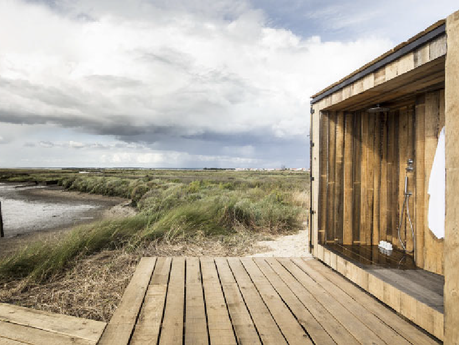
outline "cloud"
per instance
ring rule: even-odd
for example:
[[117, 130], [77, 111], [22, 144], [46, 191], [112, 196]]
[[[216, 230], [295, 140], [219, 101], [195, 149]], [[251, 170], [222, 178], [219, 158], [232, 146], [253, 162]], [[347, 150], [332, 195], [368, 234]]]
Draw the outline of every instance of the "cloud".
[[39, 143], [39, 147], [40, 146], [43, 148], [50, 148], [54, 147], [54, 144], [52, 142], [48, 141], [40, 141]]
[[[284, 19], [289, 17], [292, 24], [304, 17], [313, 22], [324, 17], [341, 24], [330, 29], [336, 31], [361, 25], [381, 9], [379, 5], [374, 11], [356, 11], [355, 15], [344, 14], [344, 5], [324, 5], [320, 2], [283, 1], [276, 13], [274, 1], [263, 3], [249, 0], [159, 0], [155, 1], [89, 0], [49, 0], [23, 1], [5, 0], [0, 3], [0, 126], [0, 135], [26, 149], [23, 155], [40, 148], [55, 152], [54, 161], [64, 160], [66, 150], [92, 152], [97, 156], [104, 155], [105, 163], [162, 164], [166, 161], [193, 165], [221, 161], [226, 164], [284, 164], [307, 165], [307, 135], [309, 131], [309, 96], [353, 70], [391, 47], [392, 41], [382, 36], [360, 36], [344, 41], [329, 39], [295, 30]], [[32, 128], [53, 128], [45, 137]], [[130, 147], [128, 156], [123, 145], [131, 145], [141, 151], [136, 156]], [[25, 143], [36, 143], [35, 149]], [[17, 131], [9, 135], [7, 128]]]

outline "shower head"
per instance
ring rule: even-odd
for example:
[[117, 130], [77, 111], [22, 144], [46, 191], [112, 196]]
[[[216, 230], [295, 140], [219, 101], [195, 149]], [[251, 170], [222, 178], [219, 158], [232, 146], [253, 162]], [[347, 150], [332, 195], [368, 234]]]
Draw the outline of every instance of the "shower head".
[[387, 112], [391, 109], [387, 107], [381, 107], [380, 104], [376, 104], [375, 106], [368, 109], [367, 110], [368, 113], [372, 113]]

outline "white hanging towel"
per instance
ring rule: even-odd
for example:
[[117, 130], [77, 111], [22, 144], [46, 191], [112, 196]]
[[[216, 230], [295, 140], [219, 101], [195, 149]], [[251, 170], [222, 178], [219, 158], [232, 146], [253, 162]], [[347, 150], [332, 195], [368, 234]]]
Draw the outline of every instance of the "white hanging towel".
[[440, 133], [440, 134], [432, 168], [430, 176], [428, 192], [430, 196], [429, 200], [428, 219], [428, 225], [430, 229], [438, 239], [444, 238], [445, 230], [445, 187], [446, 189], [445, 180], [445, 128], [444, 126]]

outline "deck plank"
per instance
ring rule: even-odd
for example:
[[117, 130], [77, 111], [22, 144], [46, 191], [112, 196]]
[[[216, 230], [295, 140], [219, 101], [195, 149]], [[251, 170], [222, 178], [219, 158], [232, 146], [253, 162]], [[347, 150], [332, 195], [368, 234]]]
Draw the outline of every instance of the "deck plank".
[[6, 338], [0, 335], [0, 344], [5, 345], [23, 345], [28, 343], [26, 343]]
[[242, 258], [241, 261], [246, 270], [263, 300], [288, 343], [292, 345], [313, 344], [308, 335], [301, 326], [280, 297], [277, 292], [251, 258]]
[[116, 345], [118, 344], [123, 345], [128, 344], [144, 299], [145, 294], [151, 278], [155, 264], [157, 258], [144, 257], [140, 261], [132, 279], [125, 291], [125, 292], [121, 301], [111, 320], [107, 326], [103, 334], [99, 344]]
[[316, 299], [309, 291], [274, 258], [267, 258], [266, 261], [272, 268], [289, 287], [292, 291], [323, 327], [337, 344], [341, 344], [345, 345], [350, 344], [356, 345], [360, 343], [354, 337], [335, 317], [332, 313], [331, 313], [320, 303]]
[[200, 263], [199, 258], [186, 258], [186, 297], [185, 304], [186, 308], [185, 315], [185, 345], [208, 345], [208, 339], [207, 322], [204, 301]]
[[287, 344], [286, 340], [280, 330], [269, 310], [266, 306], [254, 285], [250, 277], [242, 265], [239, 258], [228, 258], [228, 262], [232, 272], [233, 272], [235, 279], [240, 289], [245, 302], [254, 322], [263, 344], [272, 344], [274, 345]]
[[171, 266], [171, 258], [158, 258], [156, 264], [150, 284], [146, 293], [141, 312], [137, 321], [134, 332], [132, 337], [131, 344], [156, 344], [159, 337], [165, 303], [166, 300], [167, 288]]
[[[436, 344], [435, 340], [405, 321], [348, 281], [317, 261], [297, 258], [150, 258], [149, 262], [142, 260], [128, 288], [118, 310], [126, 318], [114, 317], [107, 328], [112, 327], [114, 344], [222, 344], [226, 345], [245, 344], [395, 344]], [[4, 338], [16, 345], [29, 338], [4, 336], [0, 329], [0, 343]], [[12, 334], [11, 327], [23, 327], [16, 333], [21, 334], [31, 327], [7, 324], [6, 329]], [[69, 337], [65, 335], [52, 333], [40, 329], [33, 329], [43, 337], [53, 335]], [[134, 292], [132, 287], [139, 286], [139, 281], [147, 282], [145, 291], [142, 287]], [[79, 343], [87, 345], [88, 339], [75, 338]], [[126, 301], [133, 301], [137, 306], [128, 305]]]
[[336, 288], [337, 286], [329, 281], [309, 266], [310, 264], [299, 258], [295, 258], [291, 260], [321, 286], [326, 291], [370, 329], [377, 334], [384, 334], [384, 341], [393, 344], [407, 345], [410, 343], [399, 334], [366, 309], [359, 303], [358, 303], [343, 291]]
[[332, 296], [290, 260], [285, 260], [281, 258], [279, 261], [290, 273], [292, 273], [299, 282], [331, 313], [335, 316], [342, 325], [362, 344], [384, 344], [385, 342], [356, 317], [345, 308]]
[[171, 345], [176, 344], [182, 344], [183, 340], [184, 309], [185, 297], [185, 258], [181, 257], [177, 257], [172, 259], [172, 267], [170, 275], [169, 284], [162, 328], [159, 341], [159, 344]]
[[444, 311], [443, 296], [419, 284], [415, 283], [409, 278], [393, 270], [387, 269], [377, 269], [369, 271], [373, 275], [391, 284], [397, 289], [406, 293], [425, 304], [443, 313]]
[[393, 312], [356, 286], [349, 281], [343, 278], [321, 263], [315, 260], [308, 261], [309, 266], [326, 278], [336, 286], [341, 289], [354, 299], [355, 303], [359, 303], [406, 339], [412, 344], [427, 345], [438, 344], [435, 341], [405, 320], [400, 317], [394, 317], [394, 312]]
[[106, 325], [106, 323], [98, 321], [90, 320], [66, 315], [51, 313], [23, 307], [2, 303], [0, 303], [0, 321], [4, 321], [20, 325], [37, 328], [54, 333], [58, 333], [70, 336], [89, 340], [94, 342], [94, 343], [98, 341]]
[[313, 315], [301, 302], [289, 287], [277, 274], [263, 258], [257, 258], [255, 262], [271, 284], [288, 306], [297, 319], [299, 323], [306, 331], [315, 343], [327, 345], [335, 344], [335, 342]]
[[261, 344], [261, 341], [251, 317], [246, 307], [239, 288], [229, 267], [227, 260], [224, 258], [216, 258], [215, 261], [225, 297], [233, 326], [237, 337], [238, 343], [243, 344]]
[[235, 345], [237, 344], [225, 299], [218, 275], [214, 260], [211, 258], [201, 258], [201, 268], [207, 316], [209, 335], [211, 344], [231, 345]]
[[73, 337], [67, 335], [50, 332], [31, 327], [27, 327], [7, 322], [0, 321], [0, 334], [1, 336], [0, 341], [3, 338], [21, 343], [40, 345], [93, 345], [96, 343], [90, 340]]

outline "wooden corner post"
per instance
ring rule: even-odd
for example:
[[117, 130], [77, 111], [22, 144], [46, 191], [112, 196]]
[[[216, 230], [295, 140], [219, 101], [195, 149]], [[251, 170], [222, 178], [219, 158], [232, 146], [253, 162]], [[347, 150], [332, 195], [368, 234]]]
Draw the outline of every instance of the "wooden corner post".
[[318, 220], [319, 204], [319, 181], [320, 177], [319, 166], [319, 141], [320, 119], [321, 115], [320, 110], [316, 105], [312, 105], [310, 128], [311, 150], [310, 170], [312, 178], [310, 186], [311, 200], [311, 214], [312, 218], [310, 221], [310, 235], [311, 237], [310, 242], [313, 247], [311, 253], [315, 256], [317, 256], [318, 242], [318, 228], [319, 224]]
[[445, 88], [445, 97], [446, 147], [446, 224], [444, 257], [445, 263], [445, 283], [444, 292], [445, 314], [445, 344], [459, 344], [459, 251], [459, 11], [447, 17], [446, 27], [447, 33], [447, 46]]

